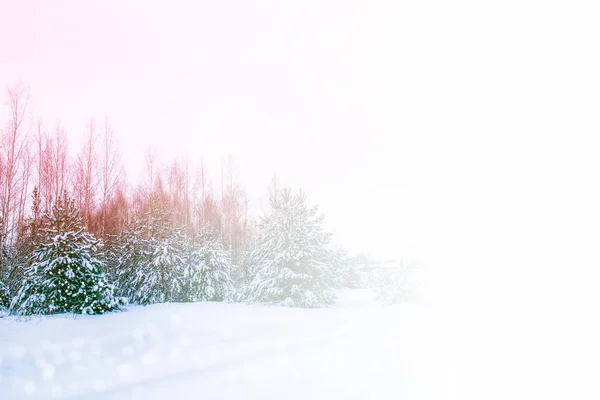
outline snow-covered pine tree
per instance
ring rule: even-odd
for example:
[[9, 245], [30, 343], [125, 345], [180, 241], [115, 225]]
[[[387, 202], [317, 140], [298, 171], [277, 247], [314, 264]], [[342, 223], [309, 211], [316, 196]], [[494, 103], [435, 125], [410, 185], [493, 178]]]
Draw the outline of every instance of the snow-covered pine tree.
[[74, 204], [65, 191], [46, 216], [44, 226], [41, 230], [41, 238], [32, 255], [32, 262], [26, 269], [23, 285], [11, 305], [11, 311], [16, 314], [26, 315], [33, 314], [50, 314], [67, 312], [91, 314], [101, 314], [118, 308], [121, 303], [113, 294], [113, 285], [109, 283], [103, 269], [103, 262], [95, 255], [103, 243], [85, 230]]
[[151, 196], [149, 203], [149, 209], [138, 223], [139, 234], [135, 232], [131, 239], [136, 240], [131, 243], [127, 243], [123, 254], [122, 267], [130, 269], [130, 273], [125, 273], [122, 285], [127, 288], [131, 301], [140, 304], [152, 304], [177, 300], [181, 287], [180, 276], [184, 261], [183, 254], [185, 242], [183, 236], [180, 231], [171, 228], [166, 209], [156, 196]]
[[182, 289], [180, 297], [180, 301], [223, 301], [232, 299], [235, 292], [231, 274], [233, 270], [230, 255], [223, 247], [220, 238], [209, 229], [204, 228], [199, 231], [195, 240], [187, 242], [186, 257], [181, 277]]
[[335, 299], [332, 289], [331, 254], [327, 247], [331, 236], [322, 229], [323, 215], [318, 213], [317, 207], [307, 208], [305, 195], [301, 192], [293, 195], [290, 190], [282, 190], [281, 195], [271, 199], [272, 213], [262, 220], [256, 249], [251, 253], [251, 274], [253, 278], [246, 291], [246, 300], [253, 302], [262, 302], [301, 307], [318, 307], [332, 303]]
[[137, 275], [137, 270], [140, 265], [148, 265], [151, 261], [152, 251], [149, 246], [149, 240], [144, 234], [146, 228], [142, 219], [135, 219], [122, 233], [115, 241], [114, 245], [107, 255], [110, 265], [111, 275], [115, 283], [116, 291], [119, 295], [129, 299], [133, 299], [138, 289], [134, 284], [134, 281]]
[[159, 238], [153, 237], [150, 241], [150, 245], [153, 250], [150, 263], [145, 265], [147, 268], [145, 272], [141, 269], [138, 269], [134, 284], [141, 289], [136, 293], [135, 300], [143, 304], [158, 303], [175, 301], [181, 290], [180, 279], [180, 272], [183, 266], [183, 235], [177, 231], [173, 231], [169, 236]]

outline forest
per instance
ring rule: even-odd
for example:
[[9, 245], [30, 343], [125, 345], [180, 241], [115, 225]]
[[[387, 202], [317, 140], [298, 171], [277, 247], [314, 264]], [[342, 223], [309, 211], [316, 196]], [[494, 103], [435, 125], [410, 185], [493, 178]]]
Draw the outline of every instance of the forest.
[[204, 163], [192, 170], [188, 161], [175, 160], [166, 166], [159, 166], [156, 151], [148, 150], [146, 158], [147, 181], [135, 183], [128, 182], [117, 137], [107, 118], [100, 125], [90, 118], [81, 149], [69, 149], [68, 135], [58, 122], [52, 130], [31, 116], [29, 89], [21, 84], [8, 89], [6, 107], [8, 116], [1, 131], [0, 182], [0, 307], [20, 315], [70, 312], [95, 314], [117, 309], [125, 303], [148, 304], [179, 301], [244, 301], [315, 307], [333, 303], [335, 287], [357, 284], [348, 253], [331, 245], [331, 234], [322, 229], [323, 216], [316, 206], [309, 206], [305, 193], [280, 187], [276, 176], [272, 177], [268, 189], [270, 208], [256, 219], [249, 214], [249, 203], [243, 184], [235, 177], [231, 157], [221, 172], [220, 186], [214, 185]]

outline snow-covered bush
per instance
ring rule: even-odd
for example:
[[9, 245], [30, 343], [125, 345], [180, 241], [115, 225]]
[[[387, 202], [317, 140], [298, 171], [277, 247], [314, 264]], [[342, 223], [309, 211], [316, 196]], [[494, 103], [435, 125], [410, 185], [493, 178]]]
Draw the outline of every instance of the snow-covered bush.
[[26, 269], [23, 285], [11, 305], [12, 312], [20, 315], [39, 314], [48, 314], [68, 312], [77, 313], [98, 314], [117, 309], [122, 303], [113, 294], [113, 288], [103, 271], [103, 263], [96, 255], [103, 243], [84, 230], [82, 222], [72, 200], [64, 193], [47, 216], [45, 225], [42, 231], [42, 238], [32, 254], [32, 262]]
[[377, 297], [377, 300], [389, 304], [396, 304], [412, 300], [415, 293], [414, 289], [415, 265], [411, 263], [402, 262], [400, 263], [392, 269], [381, 274], [379, 278], [379, 285]]
[[301, 193], [294, 195], [288, 190], [284, 190], [281, 195], [272, 200], [272, 213], [262, 220], [256, 249], [250, 255], [252, 280], [245, 292], [245, 299], [252, 302], [261, 302], [300, 307], [319, 307], [331, 303], [336, 299], [331, 289], [334, 285], [331, 262], [331, 254], [327, 247], [330, 241], [330, 235], [324, 232], [322, 227], [323, 215], [318, 213], [317, 207], [307, 208], [305, 195]]
[[179, 297], [181, 301], [222, 301], [232, 299], [235, 293], [231, 275], [233, 269], [229, 254], [224, 250], [220, 239], [209, 230], [202, 229], [194, 240], [187, 243], [185, 262], [180, 276], [182, 289]]

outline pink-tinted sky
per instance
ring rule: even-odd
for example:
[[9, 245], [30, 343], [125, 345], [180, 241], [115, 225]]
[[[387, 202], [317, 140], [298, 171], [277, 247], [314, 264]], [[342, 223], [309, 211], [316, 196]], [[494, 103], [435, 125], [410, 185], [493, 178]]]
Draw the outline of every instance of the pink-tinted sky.
[[121, 141], [131, 179], [143, 179], [143, 156], [150, 143], [159, 149], [163, 160], [188, 153], [192, 160], [204, 156], [216, 174], [223, 158], [232, 153], [256, 206], [274, 169], [292, 187], [305, 189], [310, 202], [319, 204], [337, 238], [354, 251], [368, 251], [389, 256], [405, 255], [468, 264], [503, 252], [495, 247], [500, 243], [512, 244], [525, 251], [522, 242], [534, 240], [529, 246], [544, 248], [546, 243], [531, 229], [548, 225], [549, 200], [560, 198], [552, 180], [539, 177], [545, 173], [570, 185], [574, 177], [553, 163], [564, 156], [572, 167], [586, 161], [573, 150], [593, 148], [563, 137], [563, 133], [587, 135], [586, 116], [598, 106], [597, 9], [583, 5], [528, 1], [485, 2], [308, 0], [304, 1], [0, 1], [0, 88], [22, 81], [32, 88], [34, 113], [51, 127], [59, 117], [76, 147], [87, 118], [109, 116]]
[[[398, 97], [401, 65], [390, 30], [397, 21], [387, 15], [391, 5], [359, 2], [234, 2], [151, 2], [7, 1], [2, 3], [0, 83], [4, 88], [20, 80], [32, 88], [34, 113], [51, 128], [58, 118], [66, 128], [76, 149], [87, 118], [109, 116], [122, 143], [131, 180], [144, 177], [143, 155], [149, 144], [157, 148], [164, 162], [186, 153], [194, 160], [203, 155], [216, 175], [222, 159], [231, 153], [256, 205], [275, 169], [286, 184], [307, 190], [309, 201], [320, 204], [330, 227], [342, 242], [369, 251], [376, 241], [389, 240], [388, 235], [377, 233], [390, 224], [398, 205], [394, 190], [402, 176], [395, 137], [390, 134], [385, 116], [391, 105], [372, 101], [378, 95]], [[388, 209], [383, 221], [381, 209]]]

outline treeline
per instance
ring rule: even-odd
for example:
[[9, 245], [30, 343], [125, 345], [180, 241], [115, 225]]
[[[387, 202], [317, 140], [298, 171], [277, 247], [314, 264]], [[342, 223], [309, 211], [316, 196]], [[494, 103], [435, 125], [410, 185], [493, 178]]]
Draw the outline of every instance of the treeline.
[[[146, 158], [147, 181], [134, 185], [127, 182], [122, 156], [113, 130], [107, 119], [100, 125], [91, 120], [86, 128], [82, 147], [71, 158], [65, 131], [58, 122], [51, 131], [40, 122], [34, 123], [29, 108], [29, 91], [19, 86], [8, 90], [7, 102], [8, 120], [1, 131], [0, 168], [0, 306], [14, 306], [25, 312], [51, 312], [46, 306], [32, 304], [56, 295], [41, 289], [44, 285], [56, 288], [56, 276], [63, 276], [70, 291], [78, 292], [71, 275], [98, 276], [115, 300], [106, 301], [116, 307], [123, 300], [146, 304], [167, 301], [235, 300], [245, 299], [313, 306], [331, 301], [329, 290], [342, 279], [332, 269], [341, 265], [342, 253], [331, 249], [329, 236], [322, 231], [316, 208], [307, 208], [304, 195], [280, 190], [276, 178], [272, 179], [269, 191], [271, 209], [259, 221], [251, 218], [245, 189], [236, 177], [231, 157], [221, 172], [221, 181], [218, 188], [214, 185], [203, 161], [194, 170], [187, 160], [175, 160], [166, 168], [159, 168], [156, 152], [148, 151]], [[95, 308], [79, 301], [89, 311]], [[65, 259], [65, 251], [73, 254]]]
[[[159, 165], [157, 151], [149, 149], [145, 157], [147, 180], [133, 185], [128, 182], [118, 141], [108, 119], [100, 123], [90, 120], [83, 133], [83, 143], [80, 149], [70, 149], [66, 133], [59, 122], [52, 129], [35, 120], [29, 109], [29, 92], [25, 87], [19, 86], [8, 90], [7, 108], [9, 119], [0, 130], [2, 144], [0, 156], [0, 246], [9, 248], [19, 241], [20, 233], [38, 214], [48, 210], [66, 190], [74, 200], [84, 224], [89, 231], [101, 239], [120, 234], [136, 214], [145, 212], [149, 206], [149, 198], [152, 193], [169, 211], [169, 224], [182, 227], [190, 232], [202, 226], [209, 226], [223, 237], [224, 243], [236, 258], [245, 249], [247, 239], [252, 236], [252, 222], [248, 214], [249, 204], [243, 184], [237, 179], [232, 157], [222, 166], [220, 183], [215, 186], [202, 159], [193, 170], [189, 160], [175, 160], [167, 165]], [[32, 201], [33, 191], [37, 191], [39, 205]]]

